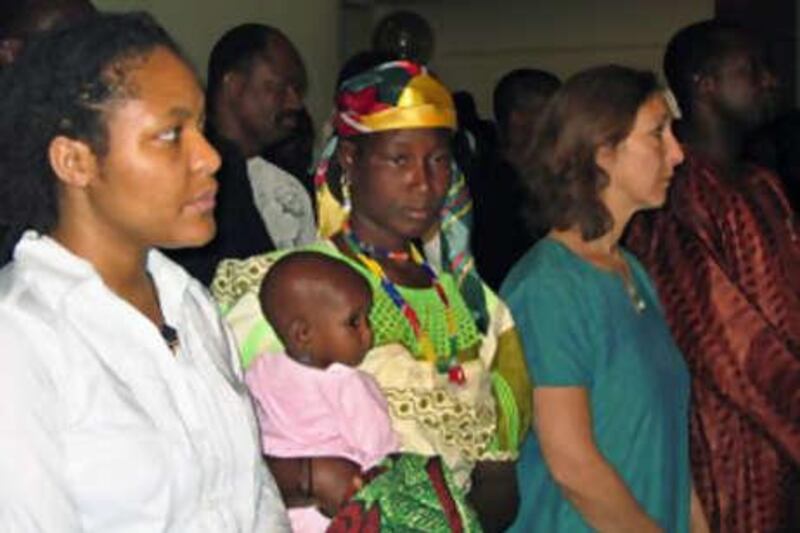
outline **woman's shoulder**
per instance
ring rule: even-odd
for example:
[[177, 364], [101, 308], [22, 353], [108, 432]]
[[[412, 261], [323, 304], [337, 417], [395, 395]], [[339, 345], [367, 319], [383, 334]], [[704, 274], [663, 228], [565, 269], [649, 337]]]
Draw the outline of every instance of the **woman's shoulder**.
[[25, 278], [18, 267], [12, 262], [0, 271], [0, 336], [4, 337], [14, 333], [17, 329], [17, 325], [24, 324], [28, 327], [40, 327], [48, 330], [54, 324], [57, 317], [56, 311], [53, 307]]
[[58, 325], [63, 318], [55, 307], [28, 281], [19, 267], [12, 262], [0, 271], [0, 390], [13, 396], [14, 391], [26, 394], [30, 392], [55, 394], [61, 380], [55, 377], [66, 375], [68, 364], [62, 353], [62, 343], [58, 333]]
[[543, 238], [524, 254], [512, 268], [506, 278], [501, 289], [501, 295], [507, 297], [511, 294], [521, 290], [525, 290], [541, 286], [552, 286], [555, 281], [557, 286], [566, 287], [583, 277], [585, 267], [579, 259], [563, 245], [554, 239]]
[[75, 288], [84, 282], [89, 272], [80, 265], [70, 264], [70, 257], [53, 254], [55, 246], [38, 236], [27, 234], [17, 248], [17, 257], [0, 270], [0, 325], [7, 326], [16, 320], [20, 320], [27, 326], [50, 329], [60, 320], [59, 311], [63, 304], [63, 298], [73, 292]]
[[219, 307], [239, 346], [243, 366], [247, 369], [263, 350], [278, 351], [283, 349], [281, 342], [261, 313], [257, 295], [261, 283], [265, 275], [278, 259], [289, 253], [303, 250], [320, 252], [346, 260], [332, 241], [321, 240], [299, 248], [276, 251], [257, 255], [244, 259], [229, 259], [221, 262], [211, 285], [211, 292]]
[[218, 304], [224, 311], [230, 308], [245, 295], [257, 292], [261, 282], [266, 274], [275, 262], [289, 253], [299, 251], [315, 251], [344, 259], [343, 255], [330, 240], [320, 240], [311, 244], [299, 248], [278, 250], [256, 255], [243, 259], [226, 259], [220, 262], [210, 287], [211, 293]]

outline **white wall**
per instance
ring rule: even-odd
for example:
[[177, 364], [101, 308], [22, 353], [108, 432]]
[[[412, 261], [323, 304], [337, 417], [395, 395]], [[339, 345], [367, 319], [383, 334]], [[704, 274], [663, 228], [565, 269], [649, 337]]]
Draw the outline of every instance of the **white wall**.
[[371, 48], [371, 34], [376, 21], [375, 16], [376, 10], [374, 5], [361, 3], [351, 4], [346, 3], [343, 7], [342, 13], [341, 42], [341, 56], [343, 64], [352, 54]]
[[305, 62], [309, 73], [310, 89], [307, 101], [309, 109], [317, 124], [321, 124], [330, 111], [332, 90], [339, 64], [339, 0], [93, 0], [98, 8], [106, 10], [146, 10], [152, 13], [184, 48], [201, 75], [205, 76], [208, 55], [213, 44], [227, 29], [244, 22], [260, 22], [278, 27], [294, 42]]
[[398, 0], [369, 2], [349, 0], [350, 6], [342, 10], [342, 0], [93, 0], [100, 9], [145, 9], [151, 11], [185, 48], [201, 74], [205, 71], [208, 52], [216, 39], [229, 27], [246, 21], [263, 22], [280, 27], [295, 43], [307, 64], [311, 85], [307, 103], [318, 125], [329, 113], [336, 74], [344, 58], [368, 44], [371, 25], [387, 12], [403, 8], [417, 11], [428, 19], [435, 31], [437, 43], [433, 66], [452, 89], [468, 89], [473, 93], [483, 114], [489, 114], [491, 91], [501, 75], [514, 68], [528, 66], [549, 69], [563, 77], [589, 65], [613, 61], [660, 71], [661, 56], [667, 39], [678, 28], [693, 21], [713, 16], [714, 0]]
[[399, 9], [409, 9], [423, 15], [433, 26], [436, 36], [436, 49], [432, 65], [452, 90], [465, 89], [472, 91], [484, 116], [491, 112], [491, 92], [497, 80], [511, 69], [526, 66], [550, 70], [563, 77], [593, 64], [615, 62], [659, 71], [664, 45], [675, 30], [691, 22], [713, 16], [714, 0], [408, 0], [380, 3], [375, 10], [376, 20], [386, 13]]

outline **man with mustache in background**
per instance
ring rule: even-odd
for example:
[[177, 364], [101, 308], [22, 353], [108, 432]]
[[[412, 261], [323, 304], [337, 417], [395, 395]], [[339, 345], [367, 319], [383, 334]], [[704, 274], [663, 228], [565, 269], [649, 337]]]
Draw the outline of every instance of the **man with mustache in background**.
[[300, 181], [261, 157], [267, 147], [287, 138], [297, 126], [307, 82], [305, 67], [299, 54], [289, 39], [278, 29], [265, 25], [248, 23], [231, 28], [215, 44], [209, 59], [206, 100], [207, 114], [206, 135], [222, 156], [222, 166], [216, 177], [220, 185], [215, 212], [218, 231], [214, 240], [203, 248], [182, 250], [171, 255], [204, 284], [209, 284], [220, 261], [227, 258], [242, 258], [279, 248], [289, 248], [313, 242], [316, 233], [311, 200]]

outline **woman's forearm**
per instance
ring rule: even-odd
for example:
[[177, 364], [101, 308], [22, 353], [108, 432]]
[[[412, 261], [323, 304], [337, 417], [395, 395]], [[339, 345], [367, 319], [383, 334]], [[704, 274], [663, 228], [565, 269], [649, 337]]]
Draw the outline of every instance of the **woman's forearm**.
[[534, 390], [534, 424], [545, 461], [553, 478], [560, 487], [565, 497], [594, 529], [604, 532], [660, 532], [661, 528], [643, 509], [612, 465], [608, 461], [595, 444], [588, 390], [582, 387], [539, 387]]
[[519, 503], [519, 497], [515, 467], [515, 463], [510, 461], [499, 462], [491, 461], [482, 461], [477, 463], [472, 475], [472, 488], [468, 496], [469, 503], [475, 508], [484, 531], [488, 533], [504, 531], [510, 527], [516, 516]]
[[265, 456], [266, 461], [280, 491], [286, 507], [302, 507], [314, 504], [311, 492], [312, 487], [308, 486], [311, 472], [309, 470], [311, 466], [308, 458], [284, 458]]
[[598, 452], [597, 456], [573, 465], [551, 468], [556, 481], [567, 498], [590, 526], [598, 531], [621, 533], [625, 532], [638, 533], [661, 532], [662, 530], [654, 520], [647, 515], [614, 469]]
[[699, 498], [693, 486], [691, 492], [690, 517], [690, 533], [710, 533], [710, 528]]
[[295, 507], [316, 506], [324, 515], [333, 516], [352, 493], [361, 486], [360, 467], [346, 458], [336, 457], [280, 458], [266, 455], [267, 463], [275, 479], [285, 504], [289, 508]]

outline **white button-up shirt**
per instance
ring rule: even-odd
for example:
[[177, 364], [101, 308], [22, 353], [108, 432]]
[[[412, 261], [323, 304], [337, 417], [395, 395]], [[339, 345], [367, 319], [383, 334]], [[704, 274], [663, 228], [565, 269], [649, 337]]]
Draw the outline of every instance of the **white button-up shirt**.
[[173, 354], [151, 321], [107, 288], [92, 266], [50, 239], [28, 232], [17, 246], [13, 262], [0, 272], [0, 532], [93, 532], [213, 532], [288, 531], [289, 525], [275, 483], [262, 462], [256, 424], [233, 342], [204, 288], [156, 250], [149, 253], [148, 268], [157, 288], [165, 320], [178, 331], [179, 347]]

